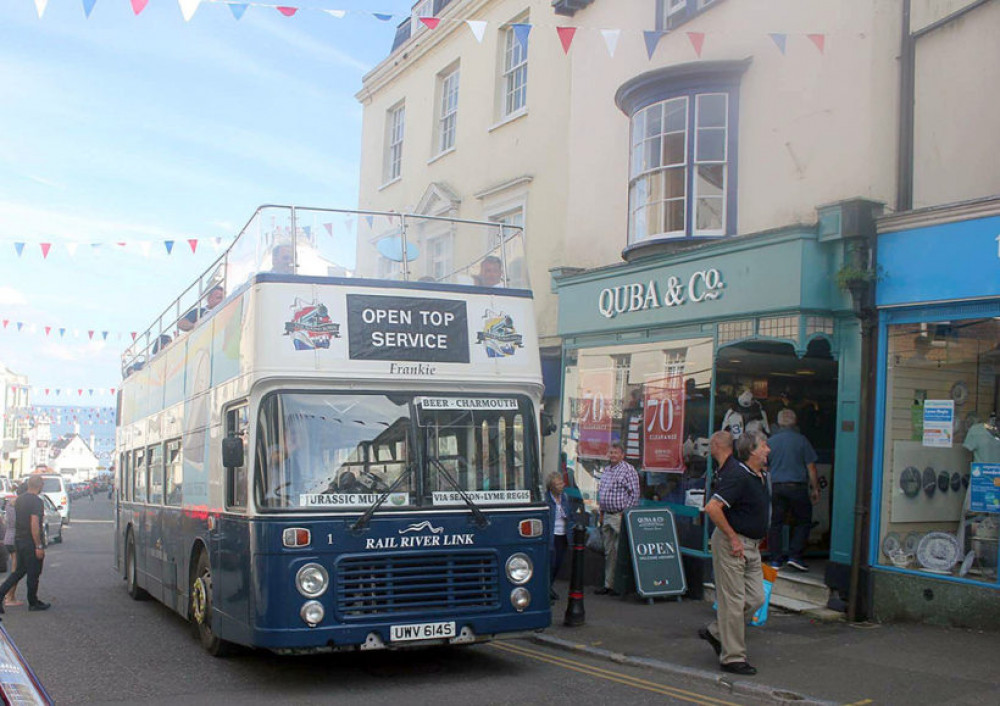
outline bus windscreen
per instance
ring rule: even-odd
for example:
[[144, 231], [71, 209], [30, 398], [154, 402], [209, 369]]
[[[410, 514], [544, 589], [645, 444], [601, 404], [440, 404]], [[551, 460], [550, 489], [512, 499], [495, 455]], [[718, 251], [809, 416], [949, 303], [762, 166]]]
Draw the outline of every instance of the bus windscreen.
[[382, 504], [385, 509], [439, 506], [464, 506], [464, 499], [431, 459], [440, 463], [474, 503], [485, 506], [533, 502], [541, 499], [534, 455], [536, 442], [531, 403], [525, 396], [482, 396], [316, 393], [273, 393], [262, 402], [257, 426], [256, 465], [256, 496], [261, 509], [324, 509], [363, 512], [410, 469]]

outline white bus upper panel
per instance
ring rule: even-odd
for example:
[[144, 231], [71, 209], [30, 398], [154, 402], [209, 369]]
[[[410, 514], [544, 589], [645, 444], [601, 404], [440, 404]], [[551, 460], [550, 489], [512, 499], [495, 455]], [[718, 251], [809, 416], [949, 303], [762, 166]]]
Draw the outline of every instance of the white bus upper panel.
[[356, 285], [315, 278], [258, 275], [245, 297], [244, 316], [252, 312], [245, 330], [253, 344], [239, 347], [244, 351], [241, 370], [256, 379], [267, 376], [406, 381], [418, 379], [481, 384], [495, 382], [511, 385], [542, 384], [532, 299], [504, 289], [492, 294], [481, 288], [466, 292], [430, 285], [381, 282]]

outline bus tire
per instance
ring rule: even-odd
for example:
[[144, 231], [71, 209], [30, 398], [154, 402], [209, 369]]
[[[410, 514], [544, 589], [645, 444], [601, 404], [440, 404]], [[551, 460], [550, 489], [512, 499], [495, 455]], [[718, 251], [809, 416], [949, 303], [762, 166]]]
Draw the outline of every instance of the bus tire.
[[149, 596], [148, 592], [141, 588], [138, 584], [138, 577], [135, 545], [133, 532], [129, 531], [127, 535], [126, 544], [126, 585], [129, 596], [134, 600], [139, 601], [146, 600]]
[[195, 571], [192, 578], [190, 591], [191, 601], [191, 617], [196, 633], [203, 648], [211, 655], [217, 657], [226, 657], [233, 653], [235, 646], [231, 643], [220, 638], [214, 633], [211, 623], [212, 615], [212, 576], [210, 563], [205, 550], [199, 552]]

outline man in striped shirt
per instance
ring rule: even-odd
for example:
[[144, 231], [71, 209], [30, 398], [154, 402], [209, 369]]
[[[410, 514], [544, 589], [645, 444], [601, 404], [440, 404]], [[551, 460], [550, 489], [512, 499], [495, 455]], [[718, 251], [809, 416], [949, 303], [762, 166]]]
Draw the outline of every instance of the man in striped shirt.
[[609, 465], [603, 469], [598, 488], [598, 499], [601, 512], [601, 528], [605, 558], [605, 574], [603, 587], [595, 590], [597, 595], [618, 595], [614, 588], [614, 573], [617, 561], [619, 539], [622, 521], [622, 513], [629, 508], [637, 506], [639, 501], [639, 480], [637, 471], [632, 465], [624, 461], [624, 450], [622, 444], [616, 442], [611, 445], [609, 456]]

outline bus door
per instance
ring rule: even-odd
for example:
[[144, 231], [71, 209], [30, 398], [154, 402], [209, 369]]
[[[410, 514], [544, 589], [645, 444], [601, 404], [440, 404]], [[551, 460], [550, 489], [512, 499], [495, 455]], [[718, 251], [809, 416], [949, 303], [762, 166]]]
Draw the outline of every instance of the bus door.
[[182, 514], [181, 507], [183, 484], [183, 468], [180, 438], [164, 442], [164, 462], [163, 509], [160, 514], [160, 529], [164, 552], [162, 574], [164, 601], [167, 605], [174, 606], [180, 593], [187, 587], [186, 569], [187, 561], [182, 523]]
[[148, 558], [149, 551], [148, 540], [149, 534], [147, 509], [145, 505], [147, 498], [147, 481], [146, 450], [143, 448], [132, 451], [132, 463], [131, 508], [130, 517], [134, 541], [136, 566], [141, 585], [145, 588], [148, 584], [146, 577], [148, 573]]
[[163, 602], [167, 602], [163, 590], [163, 583], [166, 549], [162, 523], [163, 507], [164, 467], [163, 444], [148, 446], [146, 452], [147, 474], [147, 507], [145, 525], [146, 525], [148, 554], [146, 568], [149, 578], [149, 592]]
[[113, 480], [113, 491], [112, 495], [114, 518], [114, 567], [116, 571], [122, 571], [122, 534], [123, 528], [121, 514], [121, 506], [123, 498], [123, 491], [129, 457], [129, 453], [121, 453], [118, 457], [118, 463]]
[[[240, 623], [247, 624], [250, 620], [251, 557], [249, 523], [246, 516], [249, 487], [249, 460], [247, 448], [247, 438], [249, 426], [249, 405], [241, 404], [226, 411], [224, 433], [226, 438], [239, 438], [243, 444], [243, 465], [224, 468], [225, 512], [219, 519], [215, 535], [218, 562], [213, 568], [213, 581], [218, 581], [218, 587], [215, 591], [217, 607]], [[215, 453], [220, 457], [211, 459], [212, 464], [222, 466], [221, 449]]]

